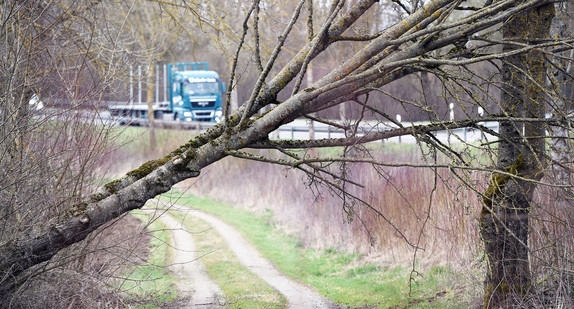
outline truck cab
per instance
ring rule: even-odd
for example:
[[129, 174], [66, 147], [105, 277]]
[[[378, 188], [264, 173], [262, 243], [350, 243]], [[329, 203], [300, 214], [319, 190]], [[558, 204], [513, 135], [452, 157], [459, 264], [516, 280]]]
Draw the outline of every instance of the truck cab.
[[222, 115], [222, 96], [225, 92], [225, 85], [221, 82], [217, 73], [213, 71], [209, 71], [207, 62], [201, 63], [174, 63], [168, 64], [168, 74], [169, 78], [170, 108], [173, 114], [174, 120], [185, 121], [205, 121], [220, 122]]

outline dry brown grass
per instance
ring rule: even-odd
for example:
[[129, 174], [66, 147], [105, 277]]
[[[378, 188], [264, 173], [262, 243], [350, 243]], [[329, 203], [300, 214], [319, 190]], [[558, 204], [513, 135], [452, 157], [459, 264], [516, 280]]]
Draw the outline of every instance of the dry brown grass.
[[[349, 216], [344, 212], [342, 200], [323, 187], [309, 186], [308, 178], [302, 173], [295, 170], [263, 163], [228, 158], [205, 169], [199, 179], [191, 180], [185, 184], [190, 193], [214, 198], [263, 214], [273, 213], [273, 217], [286, 232], [296, 235], [304, 245], [322, 249], [331, 248], [383, 258], [388, 261], [407, 262], [412, 259], [415, 246], [423, 249], [417, 250], [417, 257], [429, 262], [446, 261], [455, 264], [464, 264], [476, 254], [479, 244], [475, 215], [480, 206], [476, 194], [462, 187], [444, 171], [438, 171], [436, 188], [433, 192], [435, 170], [407, 167], [374, 169], [371, 165], [355, 164], [348, 167], [347, 171], [352, 179], [366, 186], [365, 189], [349, 186], [349, 192], [368, 202], [369, 206], [357, 204], [352, 208], [353, 215]], [[385, 158], [382, 152], [379, 159], [384, 160], [401, 161], [401, 157]], [[407, 153], [409, 161], [416, 154]]]

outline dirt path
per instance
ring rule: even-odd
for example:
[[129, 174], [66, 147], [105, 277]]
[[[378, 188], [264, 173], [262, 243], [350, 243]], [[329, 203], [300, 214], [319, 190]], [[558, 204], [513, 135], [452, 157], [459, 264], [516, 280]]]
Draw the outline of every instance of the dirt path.
[[340, 308], [338, 305], [334, 304], [320, 294], [312, 288], [302, 284], [288, 277], [281, 273], [267, 260], [263, 258], [259, 252], [240, 235], [240, 233], [231, 226], [214, 216], [179, 205], [171, 205], [171, 209], [185, 212], [207, 222], [220, 233], [239, 260], [241, 264], [268, 283], [286, 297], [288, 304], [288, 308], [313, 308], [317, 309], [328, 308]]
[[182, 223], [165, 213], [158, 219], [170, 230], [173, 243], [174, 253], [174, 257], [172, 263], [173, 270], [176, 277], [179, 290], [191, 297], [189, 302], [183, 308], [203, 309], [220, 308], [218, 300], [222, 298], [223, 294], [220, 288], [214, 282], [209, 279], [203, 265], [200, 260], [195, 249], [194, 241], [190, 232], [183, 227]]

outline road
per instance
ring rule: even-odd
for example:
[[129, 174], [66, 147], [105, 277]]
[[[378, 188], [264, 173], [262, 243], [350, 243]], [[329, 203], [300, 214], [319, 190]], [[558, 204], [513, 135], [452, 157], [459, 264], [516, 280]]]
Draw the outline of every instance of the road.
[[[265, 259], [235, 228], [214, 216], [180, 205], [173, 204], [165, 205], [155, 199], [153, 205], [177, 211], [181, 211], [207, 222], [223, 237], [230, 248], [243, 266], [262, 279], [286, 297], [289, 309], [307, 308], [312, 309], [320, 309], [341, 308], [340, 306], [331, 302], [312, 288], [296, 281], [283, 274], [274, 267], [271, 262]], [[159, 219], [171, 230], [174, 239], [175, 255], [174, 264], [179, 275], [180, 288], [183, 293], [191, 294], [191, 300], [186, 308], [218, 308], [224, 295], [214, 282], [209, 279], [201, 262], [194, 254], [195, 250], [191, 234], [183, 228], [182, 224], [164, 212]], [[148, 212], [158, 210], [147, 208]]]

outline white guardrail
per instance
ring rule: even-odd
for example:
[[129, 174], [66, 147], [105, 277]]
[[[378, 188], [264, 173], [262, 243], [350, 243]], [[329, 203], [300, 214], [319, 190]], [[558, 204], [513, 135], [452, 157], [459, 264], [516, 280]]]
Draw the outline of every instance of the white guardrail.
[[[459, 128], [459, 129], [435, 131], [433, 135], [442, 142], [446, 143], [463, 142], [470, 142], [482, 140], [494, 140], [497, 138], [476, 128]], [[299, 119], [291, 123], [282, 126], [270, 135], [272, 139], [309, 139], [309, 120]], [[344, 137], [345, 133], [343, 130], [315, 122], [313, 125], [315, 139]], [[363, 135], [368, 133], [384, 131], [396, 128], [394, 124], [387, 124], [379, 122], [371, 122], [367, 121], [360, 125], [358, 131], [358, 135]], [[409, 135], [390, 138], [381, 141], [384, 142], [415, 143], [416, 137]], [[495, 132], [498, 132], [498, 122], [485, 122], [480, 124]], [[402, 124], [406, 127], [413, 125], [420, 125], [425, 123], [405, 123]]]
[[[460, 128], [458, 129], [437, 131], [433, 133], [436, 138], [444, 143], [471, 142], [483, 140], [490, 141], [496, 140], [498, 138], [487, 133], [475, 128]], [[97, 119], [99, 123], [107, 125], [125, 125], [148, 126], [150, 121], [146, 118], [123, 116], [118, 116], [114, 117], [107, 111], [100, 111], [95, 117], [95, 111], [83, 110], [84, 111], [76, 110], [76, 117], [85, 118], [84, 122], [90, 119]], [[304, 140], [310, 138], [310, 120], [304, 119], [298, 119], [288, 124], [286, 124], [270, 134], [270, 139], [300, 139]], [[157, 127], [202, 131], [210, 128], [216, 123], [208, 122], [183, 122], [178, 120], [174, 120], [172, 114], [164, 113], [162, 119], [156, 119], [155, 123]], [[314, 135], [314, 139], [335, 138], [345, 137], [344, 130], [321, 123], [313, 122]], [[358, 128], [358, 134], [362, 135], [373, 132], [377, 132], [389, 130], [397, 127], [394, 124], [371, 121], [365, 121]], [[409, 135], [381, 140], [385, 142], [416, 143], [416, 137]], [[57, 108], [44, 108], [41, 113], [50, 118], [59, 118]], [[498, 122], [493, 121], [489, 122], [479, 123], [492, 131], [498, 132]], [[406, 127], [413, 125], [423, 125], [426, 123], [420, 122], [410, 123], [406, 121], [402, 123]], [[121, 102], [112, 102], [116, 105]]]
[[[433, 133], [437, 139], [444, 143], [471, 142], [482, 140], [493, 140], [497, 138], [476, 128], [460, 128], [458, 129], [437, 131]], [[310, 120], [298, 119], [291, 123], [283, 125], [278, 129], [270, 134], [270, 139], [296, 139], [305, 140], [310, 138]], [[211, 128], [215, 123], [209, 122], [185, 122], [174, 120], [171, 114], [164, 114], [162, 119], [157, 119], [155, 123], [157, 127], [192, 130], [202, 131]], [[338, 128], [320, 123], [314, 122], [313, 126], [314, 134], [314, 139], [337, 138], [345, 137], [345, 133], [343, 129]], [[359, 126], [358, 135], [362, 135], [374, 132], [390, 130], [396, 127], [392, 124], [387, 124], [379, 122], [371, 122], [367, 121]], [[113, 123], [124, 125], [129, 125], [148, 126], [149, 120], [145, 118], [113, 117]], [[416, 137], [409, 135], [390, 138], [381, 141], [384, 142], [415, 143]], [[498, 132], [498, 122], [485, 122], [480, 124], [495, 132]], [[425, 124], [416, 122], [410, 124], [405, 122], [405, 126]]]

